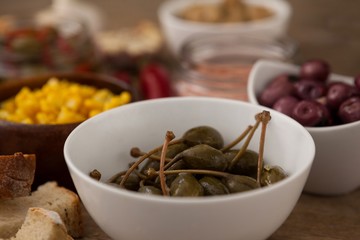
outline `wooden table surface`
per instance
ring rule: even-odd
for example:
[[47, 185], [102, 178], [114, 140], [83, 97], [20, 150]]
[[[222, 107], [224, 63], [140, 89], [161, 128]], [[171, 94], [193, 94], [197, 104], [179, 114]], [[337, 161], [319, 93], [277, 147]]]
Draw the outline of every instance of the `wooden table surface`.
[[[326, 59], [332, 66], [334, 72], [352, 76], [360, 73], [360, 0], [318, 0], [314, 1], [294, 0], [288, 0], [293, 8], [293, 15], [289, 28], [289, 35], [299, 44], [299, 59], [318, 58]], [[338, 197], [323, 197], [306, 194], [301, 196], [294, 210], [284, 224], [271, 236], [268, 240], [360, 240], [360, 189], [352, 193]], [[156, 9], [163, 0], [125, 0], [121, 1], [107, 0], [99, 4], [108, 18], [109, 29], [121, 26], [129, 26], [144, 18], [157, 20]], [[1, 0], [0, 5], [0, 14], [28, 15], [50, 4], [51, 0], [35, 0], [27, 1], [19, 0], [5, 1]], [[107, 236], [100, 230], [84, 210], [84, 216], [86, 235], [85, 240], [110, 240]], [[101, 2], [97, 0], [87, 0], [95, 4]]]

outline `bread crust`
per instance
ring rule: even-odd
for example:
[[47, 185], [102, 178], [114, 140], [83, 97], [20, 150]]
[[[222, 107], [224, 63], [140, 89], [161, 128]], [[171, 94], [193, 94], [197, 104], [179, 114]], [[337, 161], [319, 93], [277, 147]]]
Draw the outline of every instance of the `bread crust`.
[[31, 192], [31, 187], [34, 180], [35, 171], [36, 167], [36, 158], [35, 154], [25, 154], [18, 152], [13, 155], [0, 155], [0, 199], [9, 199], [19, 197], [28, 196]]
[[40, 239], [55, 240], [74, 240], [71, 236], [67, 234], [67, 229], [57, 212], [49, 210], [42, 208], [34, 207], [28, 209], [27, 214], [25, 220], [20, 229], [17, 233], [16, 236], [8, 240], [36, 240]]
[[77, 194], [63, 187], [58, 186], [56, 182], [48, 182], [38, 187], [37, 191], [32, 192], [30, 196], [20, 197], [13, 199], [0, 199], [0, 238], [11, 238], [16, 234], [23, 223], [28, 209], [35, 207], [57, 212], [68, 230], [68, 234], [75, 238], [83, 237], [83, 230], [81, 208], [80, 200]]

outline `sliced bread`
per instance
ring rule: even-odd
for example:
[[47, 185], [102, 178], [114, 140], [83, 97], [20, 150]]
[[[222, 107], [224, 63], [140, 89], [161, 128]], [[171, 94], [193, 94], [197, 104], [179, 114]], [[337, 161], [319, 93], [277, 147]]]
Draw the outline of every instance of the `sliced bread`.
[[0, 199], [9, 199], [19, 197], [28, 196], [31, 191], [31, 186], [33, 182], [34, 178], [36, 162], [36, 158], [34, 154], [24, 154], [20, 152], [11, 155], [0, 155]]
[[67, 234], [67, 230], [61, 218], [57, 212], [48, 210], [41, 208], [29, 208], [26, 216], [25, 220], [20, 229], [16, 234], [17, 235], [9, 240], [74, 240], [71, 236]]
[[73, 192], [65, 188], [58, 186], [56, 182], [49, 182], [37, 187], [39, 188], [29, 196], [25, 197], [20, 197], [13, 199], [0, 199], [0, 238], [11, 238], [16, 234], [24, 222], [28, 209], [34, 207], [38, 207], [57, 212], [60, 216], [66, 227], [70, 235], [75, 238], [82, 236], [83, 231], [81, 215], [81, 207], [79, 197]]

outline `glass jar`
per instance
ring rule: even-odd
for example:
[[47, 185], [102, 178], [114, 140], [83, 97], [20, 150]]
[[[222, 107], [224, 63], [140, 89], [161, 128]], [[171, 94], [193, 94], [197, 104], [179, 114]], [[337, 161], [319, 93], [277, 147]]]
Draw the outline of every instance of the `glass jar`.
[[181, 96], [209, 96], [227, 98], [247, 101], [247, 86], [248, 76], [254, 63], [260, 59], [271, 59], [281, 61], [291, 61], [296, 49], [293, 41], [287, 38], [276, 40], [263, 39], [233, 35], [223, 35], [215, 36], [207, 36], [195, 37], [187, 41], [181, 49], [179, 56], [179, 66], [175, 74], [175, 87], [176, 95]]
[[15, 18], [10, 18], [6, 28], [0, 30], [0, 79], [5, 80], [11, 80], [51, 72], [89, 71], [96, 67], [100, 57], [91, 37], [89, 32], [83, 24], [72, 19], [60, 19], [59, 21], [49, 24], [40, 24], [33, 18]]

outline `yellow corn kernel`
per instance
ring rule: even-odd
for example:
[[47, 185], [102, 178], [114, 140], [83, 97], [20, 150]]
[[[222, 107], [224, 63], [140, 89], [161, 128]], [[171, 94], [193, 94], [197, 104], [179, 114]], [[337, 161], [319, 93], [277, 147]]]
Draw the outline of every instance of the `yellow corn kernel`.
[[79, 110], [81, 107], [83, 103], [83, 98], [81, 96], [77, 95], [73, 95], [73, 96], [70, 97], [70, 96], [65, 100], [66, 102], [65, 101], [65, 106], [73, 111], [79, 111]]
[[15, 102], [16, 104], [23, 101], [24, 100], [29, 96], [31, 95], [31, 91], [30, 88], [26, 87], [23, 87], [15, 97]]
[[117, 97], [113, 97], [115, 98], [111, 98], [108, 102], [104, 103], [104, 107], [103, 109], [104, 111], [107, 110], [111, 109], [118, 106], [122, 105], [122, 101], [121, 98]]
[[131, 94], [129, 92], [125, 91], [121, 93], [120, 96], [122, 100], [122, 104], [125, 104], [130, 103], [131, 99]]
[[11, 114], [7, 111], [5, 110], [1, 110], [0, 108], [0, 119], [5, 120], [7, 120], [10, 115]]
[[91, 110], [88, 115], [89, 119], [90, 118], [102, 112], [101, 110]]
[[22, 88], [16, 96], [0, 103], [0, 118], [9, 121], [19, 122], [31, 124], [58, 124], [75, 122], [79, 122], [96, 115], [105, 110], [131, 102], [131, 93], [125, 92], [115, 96], [111, 91], [105, 89], [98, 89], [94, 87], [52, 78], [40, 89], [32, 90], [27, 87]]
[[103, 103], [102, 103], [91, 98], [92, 99], [86, 99], [84, 102], [84, 107], [90, 110], [95, 109], [100, 109], [100, 111], [103, 107]]
[[26, 118], [22, 120], [21, 123], [26, 124], [32, 124], [35, 122], [30, 118]]
[[23, 108], [17, 108], [14, 114], [15, 118], [18, 119], [20, 120], [18, 121], [22, 121], [28, 117], [27, 114], [26, 110], [27, 112], [27, 110]]
[[89, 98], [93, 96], [98, 90], [96, 88], [84, 85], [80, 86], [78, 83], [78, 88], [79, 88], [77, 92], [74, 92], [78, 94], [79, 94], [85, 98]]
[[59, 110], [58, 106], [51, 105], [46, 99], [41, 99], [40, 101], [39, 99], [40, 107], [40, 112], [49, 114], [53, 113], [57, 113]]
[[23, 114], [26, 116], [31, 118], [35, 116], [36, 114], [40, 109], [40, 105], [38, 101], [35, 99], [29, 98], [23, 101], [24, 102], [19, 102], [17, 105], [17, 110], [20, 109], [21, 109], [22, 114]]
[[106, 89], [101, 89], [99, 90], [94, 94], [92, 98], [97, 101], [100, 102], [104, 103], [105, 102], [112, 98], [114, 94], [110, 91]]
[[130, 102], [131, 98], [130, 99], [130, 94], [127, 92], [125, 92], [119, 95], [115, 96], [108, 101], [109, 102], [104, 103], [104, 111], [107, 110], [112, 109], [112, 108], [120, 106]]
[[56, 123], [57, 115], [52, 113], [48, 113], [41, 112], [37, 113], [35, 118], [37, 123], [40, 124], [54, 124]]
[[82, 115], [72, 111], [65, 107], [62, 107], [56, 120], [57, 123], [62, 124], [78, 122], [84, 121], [87, 118], [83, 116]]
[[2, 109], [10, 113], [11, 113], [15, 112], [16, 108], [16, 104], [15, 103], [14, 98], [12, 98], [8, 100], [3, 102], [1, 106]]

